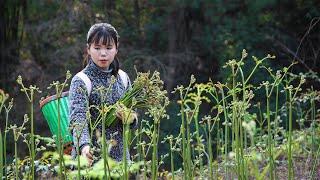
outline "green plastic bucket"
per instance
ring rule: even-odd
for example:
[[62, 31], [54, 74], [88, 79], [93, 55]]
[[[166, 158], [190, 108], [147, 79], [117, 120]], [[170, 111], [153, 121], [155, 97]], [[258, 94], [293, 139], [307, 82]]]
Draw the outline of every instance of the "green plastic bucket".
[[60, 121], [61, 135], [62, 139], [62, 143], [64, 147], [71, 144], [72, 142], [72, 136], [68, 128], [69, 128], [68, 113], [69, 115], [68, 104], [68, 92], [63, 92], [60, 98], [58, 100], [56, 95], [51, 96], [44, 99], [44, 100], [40, 101], [40, 108], [49, 126], [51, 132], [55, 138], [56, 144], [59, 145], [58, 140], [58, 104], [59, 102]]

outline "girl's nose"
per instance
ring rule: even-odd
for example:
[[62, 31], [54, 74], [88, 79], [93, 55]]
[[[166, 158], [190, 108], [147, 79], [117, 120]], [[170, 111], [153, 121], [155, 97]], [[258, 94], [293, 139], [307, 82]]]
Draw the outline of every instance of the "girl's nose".
[[107, 50], [103, 50], [103, 49], [100, 51], [101, 55], [102, 56], [106, 56], [107, 54]]

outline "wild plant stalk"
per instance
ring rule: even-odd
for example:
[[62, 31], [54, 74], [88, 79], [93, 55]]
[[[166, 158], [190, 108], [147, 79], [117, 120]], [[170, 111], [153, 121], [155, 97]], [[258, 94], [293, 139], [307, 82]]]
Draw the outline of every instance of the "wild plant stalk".
[[129, 146], [134, 145], [136, 145], [132, 148], [137, 150], [136, 154], [132, 157], [132, 159], [133, 161], [142, 162], [143, 159], [141, 145], [140, 145], [142, 141], [142, 134], [144, 133], [144, 129], [141, 127], [145, 126], [143, 125], [143, 121], [144, 120], [140, 121], [139, 126], [134, 130], [135, 131], [130, 133], [130, 136], [134, 136], [130, 140]]
[[[111, 106], [108, 114], [105, 119], [105, 125], [108, 126], [112, 124], [115, 120], [118, 112], [118, 107], [125, 109], [127, 107], [131, 107], [131, 109], [142, 108], [146, 108], [153, 107], [159, 105], [159, 102], [166, 98], [165, 93], [167, 92], [162, 90], [163, 86], [163, 82], [160, 80], [160, 76], [158, 72], [154, 72], [150, 79], [149, 77], [150, 73], [138, 73], [138, 75], [132, 86], [117, 103]], [[123, 136], [124, 138], [127, 132], [129, 138], [129, 132], [124, 129]], [[124, 150], [124, 154], [126, 154], [126, 150]], [[126, 145], [127, 141], [123, 144]], [[125, 158], [124, 162], [127, 160]], [[116, 80], [114, 77], [114, 81]]]
[[14, 139], [14, 157], [15, 167], [14, 171], [15, 173], [15, 178], [18, 179], [19, 179], [19, 166], [20, 162], [18, 154], [18, 149], [17, 145], [19, 137], [22, 135], [22, 132], [25, 128], [25, 122], [26, 124], [29, 120], [29, 119], [26, 113], [24, 116], [24, 120], [21, 126], [19, 127], [16, 126], [18, 125], [12, 125], [8, 128], [12, 130]]
[[167, 114], [166, 113], [166, 107], [168, 106], [169, 102], [170, 101], [166, 98], [165, 97], [163, 104], [158, 107], [154, 107], [150, 109], [149, 110], [150, 115], [153, 117], [154, 121], [153, 127], [152, 142], [152, 149], [153, 147], [152, 156], [152, 167], [151, 165], [152, 171], [152, 178], [153, 180], [157, 179], [158, 165], [158, 145], [160, 129], [160, 120], [165, 117], [168, 118]]
[[[194, 112], [195, 110], [194, 118], [194, 122], [196, 129], [196, 133], [197, 145], [199, 160], [200, 173], [202, 176], [203, 172], [203, 163], [201, 155], [202, 155], [202, 146], [203, 146], [201, 141], [199, 127], [198, 117], [199, 111], [199, 107], [200, 101], [196, 106]], [[199, 88], [197, 92], [198, 94], [198, 96], [200, 96], [199, 92]]]
[[4, 91], [0, 89], [0, 114], [2, 110], [2, 108], [3, 108], [5, 103], [9, 96], [7, 93], [6, 95]]
[[209, 175], [210, 179], [213, 179], [213, 168], [214, 164], [213, 159], [212, 139], [212, 134], [211, 134], [213, 130], [215, 124], [219, 118], [219, 116], [222, 111], [219, 107], [217, 115], [213, 118], [209, 115], [202, 118], [202, 122], [200, 122], [204, 124], [204, 129], [206, 137], [208, 143], [207, 148], [208, 153], [204, 152], [207, 157], [208, 161]]
[[128, 143], [129, 129], [129, 125], [125, 123], [123, 123], [123, 163], [122, 161], [123, 165], [124, 173], [123, 179], [126, 180], [129, 178], [128, 169], [128, 162], [127, 157]]
[[[94, 131], [100, 123], [101, 124], [103, 123], [100, 121], [104, 120], [107, 121], [107, 118], [111, 113], [113, 117], [116, 118], [115, 113], [115, 107], [113, 106], [106, 106], [105, 104], [100, 107], [93, 105], [89, 106], [87, 111], [86, 114], [86, 119], [87, 119], [91, 130], [93, 130], [90, 133], [90, 137], [93, 137]], [[111, 76], [111, 82], [107, 88], [103, 87], [99, 87], [93, 90], [98, 92], [100, 96], [100, 102], [106, 102], [105, 99], [106, 99], [106, 95], [110, 94], [112, 86], [116, 80], [114, 76]], [[93, 122], [91, 118], [90, 111], [92, 108], [100, 112], [99, 115], [95, 121]], [[104, 112], [105, 114], [105, 119], [102, 118], [103, 114]], [[105, 125], [108, 126], [107, 124]], [[106, 123], [108, 122], [104, 122]]]
[[21, 76], [18, 76], [17, 81], [18, 84], [22, 87], [21, 91], [25, 93], [30, 104], [30, 123], [31, 127], [30, 132], [30, 138], [31, 150], [30, 154], [31, 168], [31, 178], [32, 180], [35, 179], [34, 172], [35, 174], [35, 166], [34, 162], [35, 158], [35, 151], [34, 132], [34, 93], [36, 92], [41, 93], [41, 91], [35, 86], [30, 85], [29, 88], [26, 88], [23, 83], [22, 80]]
[[208, 131], [208, 149], [209, 157], [208, 161], [209, 171], [209, 175], [210, 179], [213, 179], [213, 160], [212, 143], [211, 134], [213, 125], [211, 125], [212, 118], [211, 117], [207, 117], [206, 119]]
[[173, 180], [175, 179], [175, 175], [174, 160], [174, 151], [178, 151], [178, 149], [176, 148], [178, 141], [178, 139], [175, 144], [173, 143], [174, 139], [173, 135], [167, 135], [161, 143], [165, 143], [167, 141], [169, 145], [169, 151], [170, 151], [168, 155], [170, 156], [170, 162], [171, 172], [172, 176], [171, 174], [171, 179]]
[[[107, 153], [106, 135], [106, 115], [108, 111], [108, 107], [107, 109], [106, 105], [103, 105], [102, 110], [102, 144], [103, 158], [104, 174], [104, 179], [109, 179], [111, 178], [109, 166], [108, 164]], [[124, 151], [123, 153], [125, 153]]]
[[[217, 141], [216, 152], [216, 156], [219, 157], [221, 156], [220, 152], [221, 146], [221, 139], [223, 139], [221, 135], [220, 137], [220, 133], [222, 134], [221, 132], [224, 130], [220, 129], [219, 118], [217, 120], [217, 126], [216, 130], [217, 134], [216, 133], [217, 137]], [[218, 157], [215, 162], [215, 176], [218, 177], [219, 177], [219, 166]]]
[[9, 111], [10, 113], [12, 106], [13, 108], [13, 100], [12, 98], [10, 102], [9, 102], [7, 106], [4, 106], [5, 110], [5, 125], [3, 141], [3, 153], [4, 157], [3, 155], [4, 160], [3, 163], [5, 168], [4, 169], [4, 175], [6, 178], [7, 174], [7, 170], [6, 166], [7, 162], [6, 154], [7, 138], [7, 134], [9, 130], [8, 129], [8, 125]]
[[[184, 178], [187, 178], [188, 176], [187, 171], [190, 170], [188, 165], [186, 157], [187, 157], [186, 143], [185, 134], [185, 126], [184, 109], [184, 104], [183, 99], [181, 99], [180, 110], [181, 120], [181, 124], [180, 131], [182, 138], [181, 136], [182, 140], [182, 154], [183, 162], [184, 174]], [[182, 93], [181, 91], [180, 97], [182, 97]]]
[[[158, 170], [158, 165], [159, 167], [158, 160], [158, 145], [160, 129], [160, 120], [163, 118], [167, 118], [168, 120], [169, 116], [166, 113], [166, 108], [169, 104], [169, 100], [166, 96], [165, 98], [166, 90], [165, 92], [161, 92], [162, 94], [157, 95], [160, 97], [153, 97], [155, 98], [164, 97], [158, 105], [152, 106], [149, 107], [148, 110], [147, 114], [149, 114], [149, 116], [153, 118], [153, 125], [151, 141], [152, 150], [151, 171], [151, 179], [155, 180], [156, 178], [157, 180]], [[162, 160], [162, 158], [160, 162], [161, 164]]]
[[[220, 138], [219, 133], [220, 135], [220, 120], [219, 115], [223, 110], [221, 108], [221, 104], [220, 106], [221, 101], [219, 101], [219, 97], [218, 92], [215, 88], [213, 89], [215, 96], [215, 100], [217, 101], [217, 105], [218, 111], [214, 124], [215, 123], [217, 122], [216, 135], [217, 142], [216, 149], [216, 156], [218, 157], [220, 156], [219, 152], [221, 151], [219, 150], [221, 146], [220, 143], [221, 141], [219, 140], [223, 137]], [[219, 177], [218, 171], [219, 167], [219, 165], [218, 161], [215, 161], [215, 176], [218, 177]]]
[[233, 141], [232, 150], [236, 152], [237, 172], [239, 179], [244, 179], [244, 175], [242, 167], [242, 162], [243, 162], [240, 149], [242, 149], [241, 146], [242, 137], [238, 137], [241, 136], [240, 129], [242, 127], [241, 123], [240, 125], [241, 117], [237, 117], [237, 107], [236, 105], [238, 100], [236, 92], [237, 85], [236, 80], [238, 69], [236, 66], [240, 66], [243, 58], [242, 58], [240, 62], [238, 62], [235, 60], [230, 60], [227, 64], [231, 69], [231, 73], [232, 83], [230, 93], [232, 97], [232, 143]]
[[[260, 60], [253, 56], [253, 60], [256, 62], [255, 67], [251, 71], [249, 75], [245, 79], [243, 71], [242, 72], [243, 61], [247, 56], [246, 50], [242, 50], [242, 56], [240, 61], [236, 61], [235, 59], [229, 61], [224, 67], [230, 66], [231, 70], [231, 77], [232, 81], [230, 93], [232, 97], [232, 107], [231, 105], [232, 113], [232, 143], [233, 141], [232, 148], [234, 152], [235, 150], [236, 155], [237, 173], [239, 179], [245, 179], [247, 176], [245, 167], [244, 148], [244, 140], [243, 131], [242, 122], [246, 107], [240, 104], [244, 103], [248, 104], [247, 99], [247, 84], [258, 67], [262, 64], [264, 60], [274, 58], [274, 56], [269, 55]], [[239, 90], [237, 81], [238, 72], [240, 72], [240, 76], [242, 81], [242, 88]], [[239, 101], [237, 95], [239, 91], [243, 91], [242, 92], [242, 101]]]
[[[235, 72], [234, 73], [234, 68], [232, 68], [233, 90], [234, 91], [236, 90], [235, 79], [237, 73], [239, 70], [242, 82], [242, 102], [245, 103], [249, 100], [250, 100], [250, 96], [248, 97], [246, 96], [251, 95], [246, 91], [247, 87], [247, 84], [254, 73], [259, 66], [259, 65], [263, 63], [264, 60], [268, 59], [275, 58], [275, 57], [268, 54], [267, 56], [260, 60], [253, 56], [253, 58], [256, 64], [254, 68], [252, 70], [249, 76], [245, 79], [243, 71], [241, 66], [243, 65], [243, 61], [247, 56], [248, 55], [246, 51], [247, 50], [243, 50], [241, 59], [237, 64], [237, 68]], [[239, 123], [234, 123], [239, 125], [236, 127], [236, 131], [240, 131], [238, 132], [240, 133], [235, 135], [241, 137], [237, 139], [241, 141], [239, 143], [236, 138], [237, 149], [240, 148], [239, 153], [236, 154], [241, 156], [238, 160], [241, 164], [240, 163], [240, 168], [237, 169], [242, 172], [239, 174], [241, 175], [240, 179], [245, 179], [245, 177], [249, 177], [245, 168], [246, 161], [244, 157], [244, 140], [245, 138], [245, 143], [247, 137], [243, 135], [244, 131], [243, 127], [242, 126], [243, 113], [245, 113], [245, 107], [238, 107], [241, 111], [240, 117], [236, 118]], [[233, 93], [233, 102], [234, 104], [236, 99], [235, 92], [233, 92]]]
[[[8, 124], [8, 116], [10, 109], [8, 112], [6, 108], [5, 122], [6, 121], [4, 133], [3, 142], [3, 163], [4, 167], [5, 167], [3, 172], [5, 177], [6, 177], [7, 173], [7, 170], [6, 165], [7, 163], [6, 160], [7, 162], [6, 158], [7, 160], [6, 155], [6, 140], [8, 128], [7, 126]], [[2, 177], [1, 175], [0, 177]]]
[[257, 120], [259, 124], [259, 128], [260, 130], [258, 140], [260, 142], [262, 141], [263, 129], [263, 125], [265, 120], [262, 115], [261, 105], [259, 101], [257, 104], [258, 112], [258, 116]]
[[310, 95], [311, 114], [311, 149], [312, 166], [311, 175], [310, 174], [311, 179], [314, 179], [315, 171], [315, 167], [317, 166], [318, 162], [318, 158], [317, 158], [319, 153], [320, 147], [320, 145], [317, 151], [318, 152], [315, 152], [316, 148], [315, 140], [316, 132], [316, 121], [315, 116], [316, 118], [315, 98], [315, 91], [314, 93], [313, 88], [311, 88], [312, 91]]
[[[59, 175], [60, 179], [64, 179], [64, 175], [66, 175], [65, 162], [63, 156], [63, 145], [64, 147], [61, 131], [62, 133], [61, 127], [61, 123], [60, 102], [62, 94], [66, 86], [68, 85], [67, 82], [71, 77], [71, 75], [69, 71], [66, 72], [66, 77], [63, 83], [61, 83], [58, 81], [56, 81], [50, 84], [51, 85], [47, 88], [49, 89], [53, 87], [54, 87], [56, 94], [57, 99], [57, 103], [58, 117], [58, 145], [57, 145], [59, 157]], [[33, 149], [32, 145], [31, 148], [32, 149]]]
[[192, 157], [191, 146], [191, 138], [190, 125], [192, 118], [191, 116], [191, 118], [187, 116], [186, 121], [187, 138], [186, 147], [186, 151], [187, 151], [186, 155], [188, 166], [190, 170], [188, 172], [188, 177], [192, 179], [193, 179], [192, 163], [192, 159], [191, 155]]
[[185, 156], [188, 166], [188, 168], [191, 170], [188, 170], [188, 178], [194, 179], [193, 178], [192, 161], [191, 142], [191, 138], [190, 125], [194, 115], [195, 110], [191, 110], [188, 106], [185, 110], [186, 118], [186, 137], [187, 135], [186, 144], [186, 158]]
[[151, 165], [152, 173], [152, 178], [150, 178], [154, 180], [157, 179], [158, 163], [158, 146], [157, 148], [158, 140], [158, 134], [160, 125], [159, 120], [158, 122], [155, 118], [154, 122], [155, 121], [154, 123], [152, 137], [152, 145], [153, 149], [152, 154], [152, 167]]
[[59, 173], [61, 180], [63, 177], [63, 171], [62, 169], [64, 168], [62, 163], [63, 161], [63, 145], [61, 133], [61, 123], [60, 106], [60, 100], [61, 94], [58, 93], [57, 95], [58, 101], [57, 105], [58, 113], [58, 146], [59, 160], [60, 158], [59, 163]]
[[[315, 130], [316, 122], [315, 117], [316, 117], [315, 100], [315, 92], [313, 91], [310, 96], [311, 113], [311, 132], [312, 130], [311, 135], [312, 133], [311, 138], [311, 156], [314, 161], [315, 157], [314, 159], [315, 156], [315, 138], [316, 134]], [[314, 164], [314, 163], [315, 162], [311, 163]]]
[[[289, 87], [287, 83], [286, 87], [287, 91], [288, 91], [289, 111], [289, 123], [288, 142], [288, 179], [290, 179], [290, 180], [294, 178], [294, 170], [292, 160], [292, 125], [293, 121], [292, 114], [292, 109], [293, 101], [295, 98], [297, 94], [301, 89], [300, 90], [301, 85], [305, 82], [305, 77], [303, 76], [301, 76], [300, 82], [298, 86], [295, 89], [295, 90], [294, 94], [292, 94], [294, 89], [291, 84]], [[290, 82], [286, 82], [288, 83]]]
[[170, 151], [170, 162], [171, 166], [172, 180], [176, 179], [175, 178], [174, 168], [174, 164], [173, 157], [174, 159], [173, 152], [173, 136], [171, 135], [169, 139]]
[[315, 174], [316, 168], [318, 164], [319, 159], [318, 158], [320, 151], [320, 146], [319, 146], [317, 151], [315, 155], [314, 161], [315, 161], [312, 166], [311, 175], [310, 176], [312, 180], [316, 178], [314, 176]]
[[3, 152], [3, 145], [2, 132], [0, 128], [0, 176], [1, 178], [4, 177], [3, 174], [4, 170], [3, 172], [4, 169], [3, 162], [4, 153]]
[[19, 179], [18, 176], [19, 178], [18, 174], [19, 176], [18, 172], [19, 174], [19, 167], [18, 169], [19, 160], [17, 148], [17, 144], [18, 136], [16, 130], [17, 129], [13, 129], [14, 141], [14, 149], [15, 165], [15, 179]]
[[[275, 126], [274, 130], [275, 128], [275, 134], [273, 135], [277, 136], [279, 129], [278, 131], [279, 127], [279, 122], [278, 113], [279, 109], [278, 111], [279, 106], [278, 108], [279, 104], [279, 84], [277, 84], [276, 87], [275, 108], [275, 113], [274, 118]], [[274, 146], [277, 146], [277, 142], [275, 139], [274, 144]], [[275, 168], [276, 170], [276, 167]]]
[[282, 81], [288, 71], [289, 68], [295, 64], [293, 62], [289, 67], [284, 69], [284, 71], [283, 75], [281, 75], [281, 71], [277, 71], [276, 75], [274, 76], [269, 68], [266, 68], [271, 75], [274, 79], [270, 92], [269, 93], [269, 89], [267, 85], [265, 86], [266, 90], [267, 104], [267, 111], [268, 131], [268, 149], [269, 153], [270, 169], [270, 178], [273, 179], [276, 177], [276, 166], [274, 162], [273, 151], [273, 147], [276, 146], [276, 140], [272, 142], [271, 142], [273, 138], [272, 138], [271, 126], [270, 103], [270, 99], [273, 92], [273, 89], [276, 88], [275, 110], [274, 123], [274, 136], [272, 137], [277, 137], [279, 125], [278, 120], [278, 110], [279, 90], [279, 85]]
[[224, 122], [225, 130], [224, 134], [225, 140], [224, 151], [225, 165], [224, 163], [225, 169], [226, 179], [229, 179], [229, 171], [228, 152], [229, 136], [228, 128], [229, 124], [228, 120], [227, 113], [226, 101], [224, 93], [223, 86], [220, 84], [219, 86], [222, 97], [222, 101], [224, 117]]
[[272, 138], [270, 114], [270, 102], [269, 89], [269, 85], [266, 81], [265, 85], [266, 99], [267, 108], [266, 111], [267, 120], [268, 142], [268, 147], [270, 170], [270, 179], [274, 180], [273, 179], [275, 178], [274, 173], [274, 164], [273, 153], [273, 149], [272, 144], [273, 146]]
[[237, 117], [237, 112], [236, 114], [237, 108], [236, 104], [235, 106], [237, 99], [235, 90], [236, 88], [236, 77], [235, 68], [236, 67], [232, 66], [232, 87], [233, 91], [231, 92], [232, 94], [232, 104], [233, 102], [232, 109], [232, 115], [233, 129], [233, 133], [235, 137], [235, 146], [237, 165], [237, 172], [239, 179], [244, 179], [244, 172], [242, 168], [243, 156], [241, 156], [241, 154], [240, 149], [242, 148], [241, 145], [241, 137], [239, 137], [240, 133], [240, 128], [242, 127], [239, 121], [239, 117]]
[[[241, 159], [240, 157], [241, 163], [241, 169], [243, 176], [243, 180], [247, 176], [247, 172], [245, 168], [245, 164], [244, 151], [245, 146], [244, 145], [244, 141], [246, 138], [247, 137], [242, 134], [244, 134], [243, 121], [245, 110], [245, 104], [238, 108], [242, 111], [241, 112], [240, 116], [238, 119], [239, 123], [240, 139], [240, 151]], [[246, 101], [246, 97], [248, 93], [246, 90], [246, 83], [244, 79], [244, 75], [241, 66], [243, 64], [239, 63], [238, 62], [238, 66], [237, 71], [239, 71], [241, 76], [242, 84], [242, 102], [245, 103]], [[245, 57], [247, 56], [246, 52], [243, 52], [242, 55], [240, 62], [242, 62]], [[249, 80], [248, 78], [247, 80]]]
[[77, 142], [77, 155], [78, 153], [77, 160], [77, 179], [80, 180], [81, 178], [81, 174], [80, 171], [81, 173], [80, 168], [80, 152], [81, 154], [79, 145], [80, 141], [80, 139], [77, 134], [77, 140], [76, 138]]
[[289, 180], [293, 179], [293, 172], [292, 155], [292, 89], [287, 90], [289, 91], [288, 98], [289, 96], [289, 123], [288, 140], [288, 178]]
[[76, 139], [77, 145], [76, 143], [77, 159], [77, 179], [80, 180], [81, 178], [81, 172], [80, 155], [81, 155], [79, 143], [80, 143], [80, 138], [85, 125], [86, 124], [75, 124], [73, 128], [77, 129], [76, 130]]
[[[6, 157], [5, 143], [7, 127], [7, 119], [6, 117], [6, 122], [4, 132], [4, 138], [3, 140], [1, 128], [0, 129], [0, 177], [6, 177], [6, 166], [5, 155]], [[6, 110], [5, 102], [9, 97], [9, 95], [5, 93], [4, 92], [4, 91], [0, 89], [0, 115], [4, 106]]]
[[146, 153], [145, 146], [146, 148], [146, 144], [144, 141], [140, 143], [141, 147], [141, 149], [143, 157], [143, 179], [146, 180], [147, 180], [147, 166], [146, 157]]
[[[192, 158], [188, 158], [189, 154], [186, 140], [186, 136], [185, 131], [186, 131], [187, 121], [185, 118], [185, 101], [188, 93], [191, 89], [191, 86], [195, 83], [195, 79], [193, 75], [192, 74], [190, 82], [187, 88], [185, 89], [181, 86], [177, 87], [174, 92], [175, 92], [179, 91], [180, 99], [178, 102], [179, 105], [180, 103], [180, 110], [181, 122], [180, 131], [182, 142], [182, 152], [183, 164], [184, 174], [184, 178], [186, 178], [190, 177], [188, 173], [191, 172], [191, 166], [189, 163], [188, 159], [190, 159]], [[184, 95], [184, 90], [186, 91]]]
[[[199, 115], [200, 105], [201, 105], [203, 101], [210, 102], [210, 100], [205, 96], [203, 96], [203, 93], [208, 92], [206, 93], [212, 94], [213, 84], [210, 82], [206, 84], [195, 84], [194, 86], [196, 89], [196, 93], [192, 92], [188, 94], [188, 99], [184, 102], [189, 103], [193, 106], [192, 114], [188, 121], [190, 126], [191, 121], [194, 120], [194, 124], [196, 129], [196, 135], [197, 145], [196, 150], [198, 151], [199, 161], [199, 165], [200, 169], [199, 170], [200, 175], [203, 175], [203, 162], [202, 158], [203, 152], [202, 154], [203, 148], [203, 144], [200, 136], [199, 123]], [[188, 142], [190, 142], [189, 139]]]
[[[202, 175], [203, 168], [202, 167], [202, 144], [199, 131], [199, 125], [198, 120], [199, 108], [201, 104], [201, 100], [203, 99], [201, 93], [205, 90], [206, 86], [203, 84], [197, 84], [195, 85], [196, 91], [195, 93], [191, 92], [186, 96], [189, 98], [184, 100], [184, 101], [186, 108], [184, 112], [186, 115], [186, 120], [187, 138], [186, 151], [186, 155], [187, 163], [191, 170], [192, 162], [192, 154], [196, 154], [192, 151], [191, 153], [191, 137], [190, 126], [193, 119], [196, 129], [196, 141], [197, 139], [196, 150], [198, 151], [200, 171], [200, 175]], [[194, 173], [193, 175], [193, 171], [188, 171], [188, 177], [192, 179], [193, 179]], [[190, 106], [187, 104], [190, 103], [193, 108], [194, 109], [190, 109]]]
[[[142, 136], [143, 124], [141, 121], [138, 131], [138, 142], [141, 143], [142, 141]], [[138, 146], [137, 148], [138, 154], [139, 152], [138, 157], [138, 161], [140, 161], [145, 157], [142, 157], [142, 146]]]
[[122, 160], [124, 172], [123, 180], [124, 179], [126, 180], [129, 179], [128, 168], [128, 160], [127, 156], [128, 156], [127, 152], [129, 149], [129, 141], [130, 131], [129, 126], [132, 121], [133, 116], [132, 111], [133, 113], [132, 109], [136, 102], [134, 99], [130, 107], [128, 109], [127, 107], [123, 107], [122, 111], [122, 116], [123, 126], [123, 153], [122, 157], [123, 161]]
[[107, 156], [106, 147], [107, 149], [106, 140], [106, 122], [105, 120], [106, 116], [105, 107], [103, 106], [102, 112], [103, 110], [102, 117], [102, 148], [103, 164], [103, 168], [104, 178], [102, 179], [106, 179], [107, 175]]
[[30, 108], [31, 130], [30, 129], [31, 133], [31, 164], [32, 168], [31, 172], [32, 174], [32, 179], [36, 178], [35, 177], [34, 175], [35, 171], [35, 166], [34, 162], [35, 158], [35, 149], [34, 132], [34, 92], [32, 89], [30, 92]]
[[[266, 95], [269, 99], [269, 101], [273, 92], [274, 88], [276, 88], [275, 107], [274, 125], [274, 130], [275, 128], [274, 135], [276, 136], [278, 132], [279, 126], [278, 118], [278, 114], [279, 94], [279, 88], [280, 82], [281, 84], [283, 80], [288, 72], [288, 70], [296, 63], [294, 62], [292, 63], [291, 63], [289, 67], [284, 67], [282, 71], [280, 70], [277, 71], [275, 75], [272, 73], [272, 69], [268, 68], [264, 66], [263, 66], [273, 78], [274, 80], [274, 82], [273, 82], [270, 90], [268, 94], [267, 92]], [[274, 141], [274, 146], [276, 146], [276, 141]], [[270, 112], [269, 110], [269, 114], [270, 116]], [[283, 74], [280, 73], [283, 72]], [[270, 111], [270, 108], [269, 109]]]
[[[242, 81], [242, 86], [243, 102], [246, 102], [248, 98], [249, 101], [250, 99], [250, 97], [246, 97], [248, 93], [246, 93], [247, 84], [253, 74], [260, 65], [261, 64], [267, 59], [273, 59], [276, 57], [269, 54], [268, 55], [260, 60], [253, 56], [253, 58], [256, 64], [255, 66], [248, 77], [247, 77], [245, 81], [244, 78], [243, 72], [241, 67], [240, 65], [238, 69], [240, 70]], [[268, 140], [270, 145], [269, 146], [269, 154], [271, 161], [271, 166], [270, 170], [271, 174], [271, 179], [275, 179], [273, 177], [274, 169], [272, 153], [272, 147], [271, 143], [272, 137], [271, 129], [270, 124], [271, 126], [270, 117], [270, 109], [268, 105], [267, 109], [268, 129]], [[242, 53], [242, 58], [240, 62], [246, 57], [247, 57], [247, 54], [245, 50]], [[242, 164], [242, 168], [244, 169], [246, 163], [245, 159], [241, 158], [244, 162]], [[240, 132], [240, 136], [242, 136], [243, 138], [242, 132], [243, 128], [242, 127], [242, 121], [241, 123]], [[242, 157], [243, 155], [243, 143], [242, 145], [241, 151]], [[269, 96], [267, 99], [268, 103], [269, 101], [269, 97], [272, 96], [267, 93], [267, 96]], [[246, 170], [245, 173], [245, 175], [248, 179], [248, 175]], [[271, 93], [274, 87], [274, 83], [271, 90]], [[241, 137], [241, 141], [243, 142], [242, 139]], [[246, 136], [243, 137], [246, 138]]]

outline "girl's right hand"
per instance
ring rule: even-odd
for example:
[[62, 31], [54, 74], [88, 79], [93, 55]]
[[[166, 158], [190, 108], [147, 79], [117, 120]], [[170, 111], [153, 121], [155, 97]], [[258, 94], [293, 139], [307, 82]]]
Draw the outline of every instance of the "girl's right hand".
[[81, 152], [81, 156], [85, 157], [88, 161], [89, 166], [91, 166], [93, 162], [93, 156], [91, 152], [90, 151], [90, 147], [89, 145], [85, 145], [82, 149]]
[[131, 124], [136, 120], [138, 120], [138, 116], [136, 112], [132, 110], [129, 114], [129, 118], [128, 115], [126, 112], [120, 110], [118, 111], [117, 109], [116, 113], [116, 117], [120, 119], [121, 120], [123, 124]]

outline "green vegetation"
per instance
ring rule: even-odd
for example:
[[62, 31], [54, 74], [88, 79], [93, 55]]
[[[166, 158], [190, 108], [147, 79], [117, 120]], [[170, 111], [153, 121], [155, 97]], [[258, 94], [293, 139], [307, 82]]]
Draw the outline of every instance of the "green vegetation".
[[[310, 88], [303, 91], [301, 87], [306, 83], [305, 75], [301, 74], [297, 76], [289, 72], [294, 65], [275, 71], [265, 65], [267, 60], [276, 58], [270, 55], [260, 59], [252, 55], [255, 65], [247, 75], [242, 71], [248, 61], [247, 52], [243, 50], [240, 60], [234, 59], [228, 61], [224, 67], [231, 72], [229, 81], [225, 83], [215, 83], [210, 80], [206, 83], [197, 83], [193, 75], [188, 86], [179, 86], [171, 93], [178, 93], [180, 97], [178, 101], [180, 111], [175, 118], [167, 114], [168, 101], [162, 88], [163, 84], [158, 73], [139, 73], [132, 87], [140, 86], [147, 83], [136, 96], [140, 100], [130, 99], [131, 107], [125, 107], [131, 109], [141, 102], [147, 103], [145, 114], [149, 116], [141, 120], [139, 128], [130, 134], [128, 123], [123, 125], [124, 151], [128, 148], [132, 150], [130, 163], [124, 156], [123, 162], [116, 162], [108, 156], [108, 149], [114, 145], [114, 140], [106, 141], [98, 141], [102, 144], [99, 152], [103, 152], [98, 161], [89, 167], [86, 159], [80, 157], [73, 159], [68, 155], [62, 155], [62, 139], [56, 141], [52, 138], [42, 137], [26, 131], [25, 127], [33, 124], [26, 114], [22, 125], [18, 126], [6, 121], [6, 127], [1, 132], [13, 131], [15, 155], [12, 163], [1, 160], [4, 177], [19, 179], [23, 177], [33, 179], [39, 176], [66, 178], [90, 178], [107, 179], [114, 178], [127, 179], [131, 176], [135, 176], [145, 179], [156, 179], [160, 176], [175, 179], [193, 179], [197, 178], [224, 179], [236, 178], [241, 179], [287, 179], [302, 178], [313, 179], [318, 176], [316, 172], [320, 165], [319, 160], [320, 139], [317, 135], [320, 131], [320, 127], [317, 121], [320, 112], [316, 106], [320, 99], [320, 93]], [[162, 121], [172, 121], [180, 117], [180, 131], [176, 134], [160, 134]], [[252, 79], [258, 71], [267, 71], [273, 81], [263, 81], [259, 84], [252, 84]], [[109, 121], [108, 113], [115, 113], [112, 105], [99, 107], [102, 119], [97, 122], [104, 124]], [[22, 157], [18, 155], [17, 141], [21, 138], [27, 144], [30, 156]], [[54, 82], [50, 87], [56, 87], [57, 95], [61, 94], [71, 76], [68, 71], [64, 83]], [[262, 110], [259, 103], [254, 104], [255, 94], [260, 91], [264, 91], [266, 108]], [[2, 107], [9, 113], [13, 101], [7, 103], [8, 95], [1, 91]], [[275, 93], [275, 98], [286, 98], [283, 104], [277, 99], [277, 106], [270, 106], [270, 100]], [[199, 113], [203, 104], [210, 104], [210, 109], [204, 117]], [[1, 138], [1, 153], [5, 152], [6, 132]], [[165, 152], [159, 152], [160, 143], [169, 145]], [[22, 87], [22, 92], [27, 92], [21, 77], [17, 81]], [[164, 173], [159, 170], [166, 162], [170, 164]], [[309, 165], [300, 167], [299, 157]], [[302, 129], [294, 129], [294, 124], [299, 124]], [[180, 163], [175, 162], [175, 157], [183, 159]], [[34, 86], [30, 86], [32, 90], [40, 91]], [[53, 147], [57, 152], [48, 151]], [[135, 91], [135, 87], [125, 97]], [[80, 134], [82, 129], [80, 124], [78, 128]], [[31, 99], [30, 94], [26, 93], [27, 97]], [[32, 147], [33, 138], [35, 143]], [[45, 143], [43, 147], [40, 142]]]
[[[210, 0], [97, 0], [75, 1], [49, 0], [9, 0], [3, 1], [0, 11], [1, 30], [0, 35], [0, 129], [1, 133], [0, 172], [9, 178], [36, 177], [42, 175], [65, 178], [66, 173], [72, 177], [90, 176], [94, 178], [130, 176], [129, 172], [139, 174], [139, 178], [148, 179], [158, 176], [169, 176], [173, 179], [204, 176], [209, 178], [240, 179], [254, 178], [259, 179], [279, 179], [294, 178], [317, 179], [319, 166], [319, 81], [319, 53], [320, 11], [317, 0], [258, 0], [233, 1]], [[75, 162], [63, 154], [61, 137], [41, 137], [50, 135], [49, 129], [37, 107], [37, 101], [49, 94], [60, 94], [68, 88], [64, 74], [68, 70], [74, 74], [80, 70], [86, 44], [85, 39], [89, 27], [95, 22], [108, 22], [114, 25], [120, 34], [120, 47], [118, 55], [122, 69], [126, 71], [133, 80], [139, 72], [158, 71], [166, 91], [170, 101], [165, 109], [156, 111], [147, 106], [143, 109], [150, 114], [141, 115], [138, 131], [124, 134], [133, 154], [134, 165], [127, 163], [114, 165], [109, 158], [107, 149], [115, 142], [102, 142], [103, 159], [88, 171], [84, 160], [79, 157]], [[268, 60], [273, 57], [248, 59], [245, 52], [238, 60], [231, 60], [244, 48], [258, 57], [263, 57], [266, 51], [276, 56], [275, 60]], [[111, 120], [103, 123], [110, 123], [114, 117], [114, 107], [106, 106], [102, 114]], [[25, 86], [14, 81], [19, 74], [23, 77]], [[90, 124], [93, 130], [100, 121]], [[123, 174], [122, 168], [127, 168], [129, 174]], [[93, 176], [98, 168], [102, 173]], [[129, 110], [134, 107], [129, 104], [125, 104]], [[190, 74], [194, 74], [190, 81]], [[43, 91], [40, 96], [39, 89]]]

